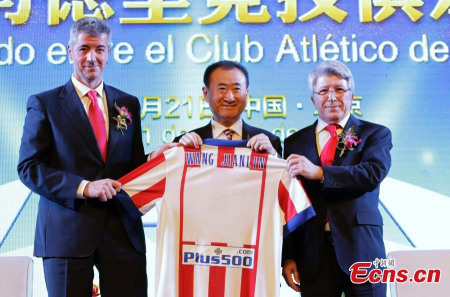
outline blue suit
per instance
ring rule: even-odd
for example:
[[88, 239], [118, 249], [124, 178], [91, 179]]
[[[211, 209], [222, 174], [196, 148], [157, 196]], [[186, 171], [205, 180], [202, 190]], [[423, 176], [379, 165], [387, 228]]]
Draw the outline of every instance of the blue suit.
[[[116, 216], [119, 227], [121, 222], [129, 240], [137, 253], [145, 256], [145, 238], [141, 219], [134, 219], [127, 215], [121, 205], [114, 198], [105, 203], [95, 199], [76, 199], [76, 192], [82, 180], [93, 181], [106, 178], [117, 179], [142, 164], [146, 161], [143, 148], [140, 122], [140, 107], [138, 99], [113, 87], [104, 85], [107, 101], [109, 121], [109, 132], [106, 163], [102, 157], [89, 118], [71, 81], [62, 86], [30, 97], [27, 104], [27, 111], [20, 150], [18, 171], [21, 181], [34, 192], [40, 195], [34, 246], [34, 255], [39, 257], [76, 258], [89, 256], [95, 252], [104, 233], [106, 218]], [[116, 130], [113, 116], [117, 115], [114, 104], [127, 107], [132, 115], [132, 124], [123, 132]]]
[[[383, 240], [382, 217], [378, 209], [380, 183], [387, 175], [391, 164], [390, 149], [392, 148], [391, 133], [386, 127], [357, 119], [351, 115], [343, 131], [353, 127], [356, 135], [362, 140], [353, 151], [346, 151], [340, 156], [341, 151], [337, 149], [332, 166], [323, 166], [324, 182], [299, 177], [312, 203], [317, 216], [308, 221], [284, 241], [283, 254], [283, 259], [295, 259], [299, 271], [301, 280], [307, 281], [315, 278], [321, 266], [322, 254], [324, 246], [324, 233], [325, 219], [327, 214], [330, 225], [334, 249], [339, 266], [345, 273], [349, 274], [349, 267], [354, 263], [360, 261], [372, 262], [377, 258], [386, 258]], [[286, 138], [284, 144], [284, 157], [286, 158], [293, 154], [303, 155], [316, 165], [321, 166], [316, 144], [315, 130], [317, 122]]]

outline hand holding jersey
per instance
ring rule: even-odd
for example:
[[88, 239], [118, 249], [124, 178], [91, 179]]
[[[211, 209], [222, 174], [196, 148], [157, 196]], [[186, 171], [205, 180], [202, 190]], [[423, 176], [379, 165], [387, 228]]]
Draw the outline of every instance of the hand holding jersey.
[[[276, 151], [273, 147], [267, 135], [261, 133], [254, 136], [248, 140], [246, 146], [256, 151], [261, 152], [266, 152], [272, 155], [276, 155]], [[179, 143], [184, 146], [193, 146], [198, 149], [203, 143], [202, 139], [197, 133], [193, 132], [186, 133], [180, 138]]]
[[213, 144], [222, 146], [203, 145], [199, 148], [178, 147], [168, 150], [120, 179], [123, 190], [117, 196], [131, 215], [140, 216], [156, 206], [159, 212], [157, 236], [156, 297], [187, 297], [200, 296], [207, 292], [227, 297], [242, 296], [275, 297], [279, 295], [281, 239], [315, 214], [299, 180], [290, 177], [286, 167], [286, 161], [264, 153], [258, 153], [245, 147], [247, 141], [212, 140]]

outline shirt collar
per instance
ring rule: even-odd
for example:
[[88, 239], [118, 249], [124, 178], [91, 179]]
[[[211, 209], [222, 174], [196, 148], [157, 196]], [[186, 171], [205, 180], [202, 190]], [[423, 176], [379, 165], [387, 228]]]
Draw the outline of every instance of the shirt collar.
[[[87, 94], [91, 89], [75, 78], [73, 74], [71, 78], [71, 79], [74, 86], [82, 95], [83, 96], [87, 96]], [[98, 97], [102, 98], [103, 96], [103, 80], [102, 80], [98, 87], [94, 89], [98, 93]]]
[[[316, 134], [321, 132], [325, 127], [329, 125], [329, 124], [324, 121], [320, 118], [319, 117], [318, 122], [316, 128]], [[344, 128], [349, 119], [350, 115], [350, 111], [341, 121], [336, 124], [343, 128]]]
[[213, 138], [217, 138], [225, 129], [230, 129], [234, 131], [237, 134], [242, 137], [242, 129], [243, 125], [241, 117], [239, 120], [238, 120], [229, 127], [225, 127], [225, 126], [219, 123], [213, 119], [212, 118], [211, 123], [213, 134]]

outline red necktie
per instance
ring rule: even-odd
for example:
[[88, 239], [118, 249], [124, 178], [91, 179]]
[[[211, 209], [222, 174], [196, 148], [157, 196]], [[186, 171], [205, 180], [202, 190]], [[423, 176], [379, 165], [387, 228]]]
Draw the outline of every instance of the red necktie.
[[91, 100], [91, 103], [89, 107], [89, 119], [93, 129], [101, 153], [104, 160], [106, 161], [107, 143], [107, 139], [106, 126], [102, 111], [101, 111], [97, 101], [97, 92], [93, 90], [88, 92], [88, 96]]
[[321, 164], [324, 165], [332, 165], [334, 158], [334, 157], [336, 150], [338, 138], [336, 128], [337, 130], [337, 125], [329, 125], [324, 128], [329, 131], [331, 137], [330, 138], [325, 145], [320, 156]]
[[[320, 156], [321, 164], [324, 165], [332, 165], [334, 158], [334, 157], [336, 150], [338, 137], [337, 136], [337, 125], [329, 125], [324, 128], [329, 131], [331, 137], [330, 138], [325, 145]], [[326, 215], [325, 220], [325, 224], [329, 223], [328, 215]]]
[[228, 140], [232, 140], [232, 137], [234, 133], [234, 131], [230, 129], [227, 129], [223, 130], [223, 132], [227, 138]]

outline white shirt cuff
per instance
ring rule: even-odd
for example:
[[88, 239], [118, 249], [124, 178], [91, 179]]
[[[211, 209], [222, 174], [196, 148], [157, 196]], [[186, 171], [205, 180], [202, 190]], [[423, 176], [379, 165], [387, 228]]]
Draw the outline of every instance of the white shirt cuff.
[[84, 180], [80, 183], [80, 184], [77, 190], [76, 197], [76, 198], [83, 199], [86, 197], [83, 195], [85, 187], [86, 187], [89, 182], [90, 181]]

